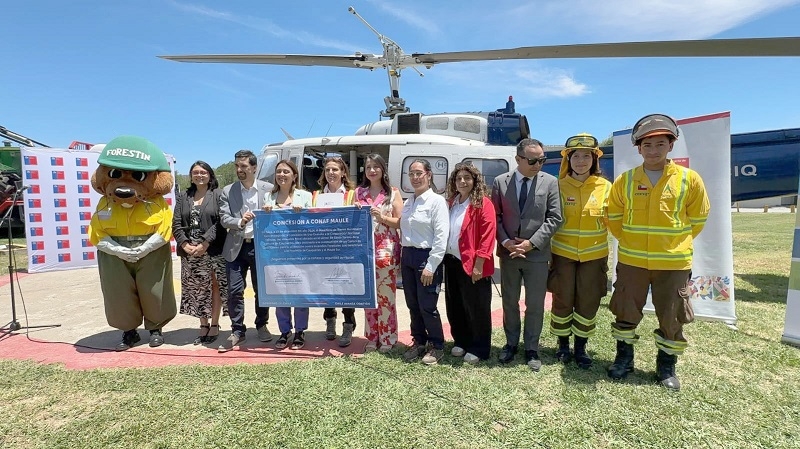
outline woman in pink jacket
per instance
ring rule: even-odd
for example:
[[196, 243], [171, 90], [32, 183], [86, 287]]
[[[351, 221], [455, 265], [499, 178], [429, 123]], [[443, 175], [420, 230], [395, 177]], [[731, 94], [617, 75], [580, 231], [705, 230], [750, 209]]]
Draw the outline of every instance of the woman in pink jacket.
[[466, 363], [476, 364], [481, 360], [488, 359], [491, 346], [491, 277], [494, 272], [494, 251], [496, 239], [496, 219], [494, 206], [488, 196], [488, 189], [479, 170], [470, 164], [458, 163], [448, 179], [447, 192], [450, 214], [450, 232], [444, 259], [445, 275], [445, 298], [447, 315], [455, 345], [450, 354], [456, 357], [463, 356]]

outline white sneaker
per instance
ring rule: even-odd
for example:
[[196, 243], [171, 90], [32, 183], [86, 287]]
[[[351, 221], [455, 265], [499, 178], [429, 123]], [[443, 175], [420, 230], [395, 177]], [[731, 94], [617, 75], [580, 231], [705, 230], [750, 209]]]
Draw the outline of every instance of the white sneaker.
[[451, 355], [455, 357], [460, 357], [464, 356], [466, 351], [462, 348], [458, 346], [454, 346], [451, 351]]
[[477, 356], [471, 353], [466, 353], [464, 356], [464, 362], [469, 364], [472, 365], [476, 365], [480, 362], [480, 358]]

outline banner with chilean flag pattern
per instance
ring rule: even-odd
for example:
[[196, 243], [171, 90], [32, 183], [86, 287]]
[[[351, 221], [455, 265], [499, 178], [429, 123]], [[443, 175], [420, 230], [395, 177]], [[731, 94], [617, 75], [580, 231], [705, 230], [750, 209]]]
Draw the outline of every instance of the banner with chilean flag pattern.
[[[96, 250], [88, 241], [88, 225], [100, 196], [91, 186], [91, 176], [97, 168], [98, 151], [22, 147], [21, 154], [24, 183], [30, 187], [25, 193], [26, 238], [28, 253], [28, 272], [33, 273], [97, 266]], [[167, 204], [174, 204], [174, 192], [166, 196]], [[172, 169], [174, 174], [174, 157], [166, 155]]]

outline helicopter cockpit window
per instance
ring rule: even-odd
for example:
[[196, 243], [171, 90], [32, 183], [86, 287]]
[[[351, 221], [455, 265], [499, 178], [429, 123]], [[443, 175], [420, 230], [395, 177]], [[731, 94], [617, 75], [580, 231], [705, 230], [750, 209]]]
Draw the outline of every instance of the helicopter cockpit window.
[[323, 159], [315, 155], [308, 154], [303, 157], [303, 164], [301, 170], [302, 175], [301, 177], [303, 186], [306, 190], [311, 191], [317, 190], [319, 187], [318, 181], [323, 171], [322, 165]]
[[411, 185], [409, 177], [409, 167], [415, 160], [420, 159], [426, 160], [430, 163], [433, 176], [433, 182], [435, 186], [435, 191], [440, 194], [444, 193], [446, 188], [447, 178], [449, 170], [447, 159], [443, 157], [427, 156], [411, 156], [404, 159], [402, 165], [402, 171], [401, 188], [403, 192], [409, 193], [413, 193], [414, 189]]
[[435, 129], [436, 130], [447, 130], [449, 125], [449, 117], [427, 117], [425, 123], [425, 128], [431, 130]]
[[481, 121], [475, 118], [465, 117], [456, 117], [454, 121], [454, 130], [464, 132], [476, 134], [480, 134], [481, 128]]
[[278, 160], [278, 154], [274, 153], [268, 153], [259, 156], [259, 171], [256, 179], [273, 183], [274, 181], [275, 170]]
[[481, 173], [487, 186], [491, 189], [494, 179], [498, 176], [509, 171], [509, 165], [507, 161], [502, 159], [491, 159], [469, 158], [465, 158], [462, 162], [475, 166]]

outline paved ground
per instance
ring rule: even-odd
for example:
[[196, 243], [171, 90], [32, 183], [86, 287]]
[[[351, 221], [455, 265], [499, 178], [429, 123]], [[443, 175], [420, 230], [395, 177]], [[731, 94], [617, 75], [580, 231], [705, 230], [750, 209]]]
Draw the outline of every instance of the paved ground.
[[[60, 363], [71, 369], [156, 366], [197, 363], [214, 365], [237, 363], [267, 363], [293, 359], [301, 359], [362, 353], [367, 341], [363, 337], [363, 313], [357, 311], [357, 337], [349, 348], [339, 348], [336, 342], [325, 341], [322, 309], [312, 309], [305, 348], [298, 351], [275, 349], [273, 343], [260, 343], [252, 330], [248, 333], [248, 339], [241, 349], [222, 354], [215, 351], [219, 343], [229, 335], [231, 322], [226, 318], [221, 318], [222, 330], [219, 340], [208, 347], [193, 344], [199, 322], [194, 318], [179, 314], [164, 330], [165, 344], [157, 349], [147, 346], [147, 332], [141, 329], [142, 343], [128, 351], [118, 353], [112, 350], [121, 337], [121, 332], [108, 326], [105, 320], [102, 297], [96, 267], [66, 271], [30, 274], [20, 273], [14, 280], [17, 318], [21, 326], [31, 326], [12, 333], [0, 332], [0, 359], [30, 359], [45, 363]], [[409, 317], [402, 290], [398, 290], [397, 304], [401, 343], [410, 343]], [[12, 318], [9, 280], [6, 275], [0, 281], [0, 322], [5, 323]], [[498, 284], [493, 291], [493, 325], [497, 327], [503, 324]], [[246, 292], [246, 324], [252, 325], [252, 289]], [[274, 334], [278, 332], [273, 308], [270, 312], [269, 330]], [[179, 261], [174, 262], [175, 285], [179, 286]], [[440, 311], [445, 322], [444, 292], [440, 296]], [[445, 325], [446, 335], [449, 339], [449, 326]]]
[[[9, 333], [7, 323], [12, 318], [9, 277], [0, 275], [0, 322], [3, 326], [0, 336], [0, 359], [30, 359], [45, 363], [60, 363], [68, 368], [80, 369], [124, 367], [141, 367], [199, 363], [213, 365], [240, 363], [268, 363], [294, 359], [304, 359], [362, 353], [366, 342], [363, 337], [363, 313], [357, 312], [357, 336], [349, 348], [339, 348], [337, 344], [324, 339], [324, 323], [321, 309], [312, 310], [306, 345], [301, 351], [276, 350], [272, 344], [258, 342], [253, 331], [241, 349], [220, 355], [216, 350], [218, 343], [230, 334], [228, 318], [221, 319], [223, 330], [219, 340], [210, 347], [192, 345], [197, 332], [197, 319], [179, 314], [164, 330], [166, 343], [160, 348], [148, 348], [146, 331], [140, 330], [144, 343], [126, 352], [118, 353], [112, 350], [120, 338], [121, 332], [108, 326], [105, 319], [99, 281], [96, 268], [75, 270], [33, 274], [19, 273], [14, 282], [17, 319], [21, 325], [33, 327]], [[410, 343], [409, 318], [402, 290], [398, 290], [397, 304], [401, 343]], [[493, 326], [498, 327], [503, 325], [498, 283], [493, 290]], [[447, 338], [449, 334], [444, 304], [444, 294], [440, 295], [440, 306]], [[278, 331], [273, 309], [270, 313], [269, 329], [274, 333]], [[770, 207], [769, 213], [789, 213], [789, 207]], [[179, 286], [179, 262], [175, 260], [174, 269], [175, 286]], [[249, 289], [246, 293], [246, 307], [252, 304], [253, 292]], [[763, 213], [763, 209], [742, 208], [740, 212]], [[252, 323], [253, 315], [248, 307], [247, 325]]]

